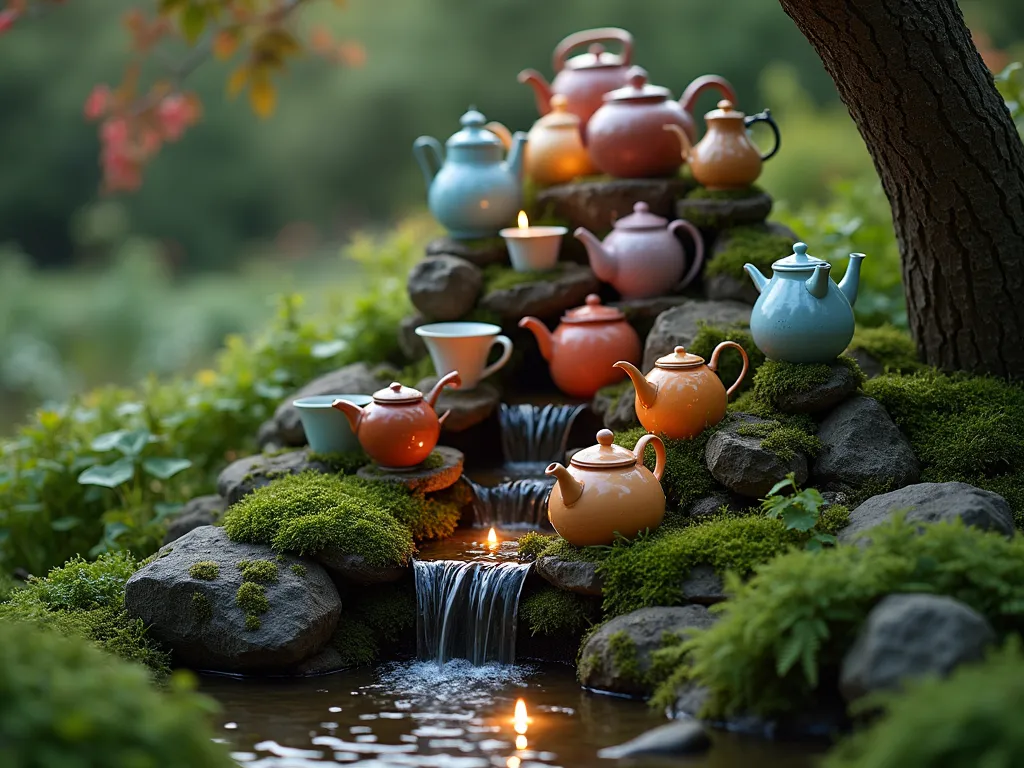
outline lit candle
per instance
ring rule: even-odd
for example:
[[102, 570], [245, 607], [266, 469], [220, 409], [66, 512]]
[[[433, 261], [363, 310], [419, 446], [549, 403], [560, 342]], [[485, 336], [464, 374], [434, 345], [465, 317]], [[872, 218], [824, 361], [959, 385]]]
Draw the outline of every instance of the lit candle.
[[493, 550], [497, 548], [499, 543], [495, 529], [491, 527], [488, 533], [487, 538], [487, 546]]
[[518, 272], [545, 271], [554, 269], [557, 263], [562, 240], [567, 231], [566, 227], [556, 226], [530, 226], [526, 211], [520, 211], [518, 217], [518, 227], [501, 229], [500, 233], [506, 243], [513, 269]]
[[517, 734], [515, 742], [516, 749], [521, 751], [526, 749], [528, 745], [526, 734], [528, 729], [528, 725], [531, 721], [528, 715], [526, 704], [524, 700], [520, 698], [516, 702], [513, 719], [513, 725], [514, 729]]

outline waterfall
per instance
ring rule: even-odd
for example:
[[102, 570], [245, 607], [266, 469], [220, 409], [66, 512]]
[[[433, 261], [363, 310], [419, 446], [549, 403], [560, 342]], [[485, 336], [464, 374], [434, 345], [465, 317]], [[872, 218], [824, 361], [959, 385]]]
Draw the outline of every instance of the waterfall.
[[441, 665], [452, 659], [465, 658], [476, 666], [495, 661], [504, 664], [514, 664], [519, 598], [530, 564], [440, 560], [413, 562], [417, 600], [417, 648], [420, 659], [434, 659]]
[[469, 481], [475, 496], [473, 503], [474, 523], [477, 527], [522, 528], [534, 529], [543, 527], [550, 528], [547, 515], [547, 499], [553, 484], [553, 479], [545, 477], [544, 479], [520, 479], [488, 487]]
[[586, 405], [553, 405], [537, 406], [528, 404], [510, 405], [502, 403], [500, 407], [500, 420], [503, 455], [506, 463], [531, 463], [545, 465], [553, 461], [564, 461], [569, 432], [575, 419]]

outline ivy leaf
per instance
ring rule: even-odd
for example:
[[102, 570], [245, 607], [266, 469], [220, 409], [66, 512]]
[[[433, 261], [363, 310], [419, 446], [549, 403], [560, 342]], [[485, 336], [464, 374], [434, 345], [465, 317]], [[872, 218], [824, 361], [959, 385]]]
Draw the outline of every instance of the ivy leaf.
[[102, 452], [113, 450], [121, 439], [129, 431], [125, 430], [119, 430], [102, 434], [93, 439], [90, 447], [93, 451]]
[[795, 530], [801, 532], [805, 532], [811, 530], [816, 524], [818, 520], [818, 515], [817, 510], [810, 510], [799, 504], [792, 504], [782, 510], [782, 519], [787, 529]]
[[175, 458], [154, 457], [145, 459], [142, 463], [143, 470], [148, 474], [161, 479], [167, 479], [182, 471], [191, 467], [192, 463], [189, 459]]
[[78, 477], [78, 483], [84, 485], [94, 485], [109, 488], [114, 488], [128, 481], [134, 476], [135, 468], [134, 462], [129, 458], [122, 458], [110, 464], [93, 466], [82, 472]]

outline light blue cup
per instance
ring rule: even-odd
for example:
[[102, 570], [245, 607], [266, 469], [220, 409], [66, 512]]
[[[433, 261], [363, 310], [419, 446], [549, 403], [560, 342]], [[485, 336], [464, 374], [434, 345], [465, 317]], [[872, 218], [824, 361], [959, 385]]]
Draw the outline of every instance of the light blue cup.
[[362, 407], [370, 404], [373, 400], [372, 396], [360, 394], [332, 394], [306, 397], [295, 400], [293, 404], [298, 410], [309, 445], [313, 452], [323, 454], [352, 452], [361, 450], [360, 444], [343, 413], [330, 406], [336, 399], [344, 399]]

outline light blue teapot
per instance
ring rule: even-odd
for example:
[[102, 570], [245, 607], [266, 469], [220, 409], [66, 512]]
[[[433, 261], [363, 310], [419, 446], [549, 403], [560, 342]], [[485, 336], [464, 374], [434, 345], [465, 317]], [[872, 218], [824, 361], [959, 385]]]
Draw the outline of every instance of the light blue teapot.
[[507, 161], [503, 161], [505, 150], [500, 137], [486, 127], [486, 117], [472, 108], [461, 117], [462, 129], [448, 139], [446, 158], [438, 139], [424, 135], [415, 141], [413, 151], [428, 184], [428, 203], [431, 213], [448, 231], [452, 238], [469, 239], [496, 236], [501, 228], [512, 225], [521, 206], [521, 176], [526, 134], [517, 131], [513, 136]]
[[831, 264], [806, 253], [808, 245], [796, 242], [793, 254], [772, 264], [773, 276], [769, 281], [754, 265], [747, 263], [744, 268], [760, 294], [752, 310], [750, 326], [754, 342], [769, 359], [800, 363], [830, 363], [847, 348], [853, 336], [855, 321], [852, 307], [857, 297], [861, 262], [865, 255], [852, 252], [846, 274], [838, 285], [830, 278]]

